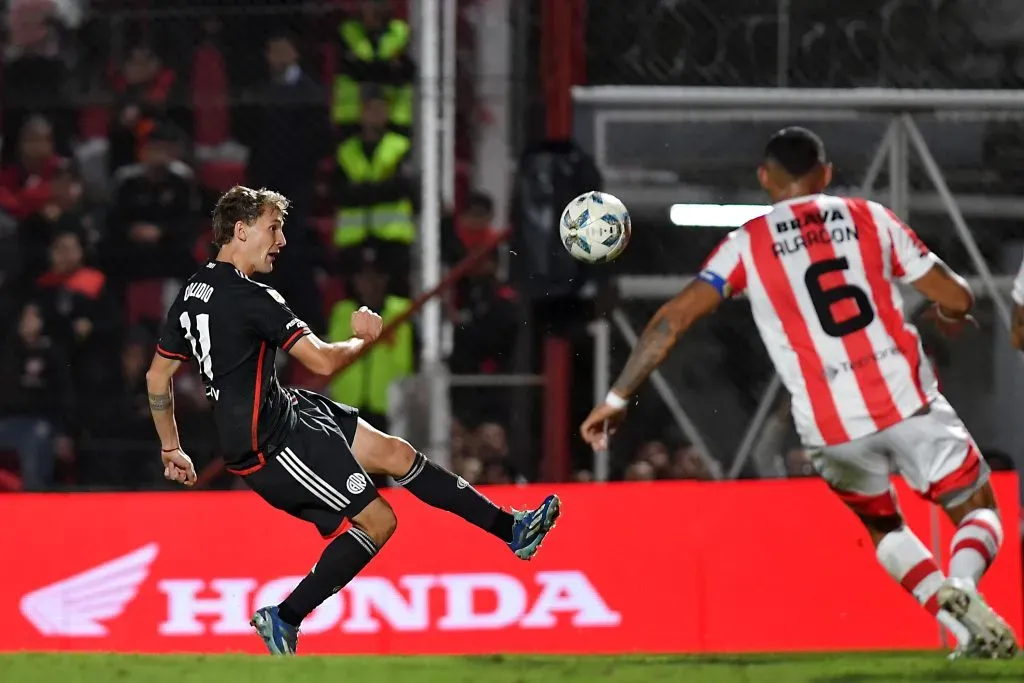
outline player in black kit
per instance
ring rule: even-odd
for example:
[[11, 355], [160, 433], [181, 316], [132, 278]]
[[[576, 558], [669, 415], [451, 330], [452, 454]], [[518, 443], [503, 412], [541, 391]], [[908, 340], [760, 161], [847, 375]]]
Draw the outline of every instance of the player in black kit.
[[519, 559], [531, 559], [560, 513], [560, 500], [552, 494], [535, 510], [510, 512], [497, 507], [461, 478], [434, 463], [403, 440], [378, 431], [359, 418], [356, 410], [309, 391], [283, 388], [276, 377], [275, 360], [278, 348], [288, 353], [312, 371], [327, 377], [346, 367], [364, 345], [372, 343], [382, 332], [382, 318], [365, 307], [352, 315], [354, 338], [332, 344], [319, 339], [295, 316], [277, 291], [250, 278], [256, 273], [268, 273], [286, 242], [283, 229], [289, 201], [279, 193], [236, 186], [220, 197], [213, 214], [213, 232], [219, 254], [192, 276], [171, 305], [147, 379], [150, 407], [161, 442], [165, 478], [191, 486], [197, 481], [193, 464], [181, 448], [173, 412], [172, 378], [181, 363], [195, 359], [213, 409], [226, 465], [272, 506], [314, 524], [328, 543], [315, 567], [280, 605], [260, 608], [251, 621], [272, 654], [294, 655], [301, 620], [363, 569], [395, 530], [397, 520], [391, 507], [377, 492], [368, 474], [386, 474], [426, 503], [453, 513], [503, 540]]

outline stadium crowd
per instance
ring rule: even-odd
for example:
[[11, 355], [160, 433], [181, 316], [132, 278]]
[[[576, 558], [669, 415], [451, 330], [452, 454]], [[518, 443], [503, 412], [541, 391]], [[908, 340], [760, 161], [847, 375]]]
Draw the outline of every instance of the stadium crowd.
[[[203, 11], [174, 14], [120, 12], [119, 42], [97, 39], [113, 23], [97, 2], [86, 15], [78, 2], [26, 0], [7, 3], [8, 38], [2, 74], [3, 152], [0, 170], [0, 307], [7, 325], [0, 364], [0, 490], [45, 490], [63, 486], [147, 488], [160, 484], [144, 378], [169, 296], [209, 253], [209, 212], [218, 194], [235, 184], [272, 187], [291, 198], [285, 254], [269, 281], [316, 332], [330, 338], [346, 338], [351, 310], [368, 304], [389, 320], [409, 308], [419, 190], [412, 158], [414, 64], [404, 3], [374, 0], [346, 3], [342, 13], [309, 16], [283, 2], [271, 13], [247, 18], [243, 30]], [[499, 278], [496, 258], [490, 256], [465, 277], [446, 300], [459, 372], [500, 372], [514, 332], [513, 291]], [[416, 372], [415, 328], [408, 324], [325, 388], [333, 398], [356, 406], [377, 426], [387, 429], [388, 386]], [[506, 480], [514, 476], [503, 463], [507, 451], [500, 407], [485, 414], [471, 409], [453, 434], [466, 448], [455, 456], [473, 482]], [[458, 216], [447, 206], [445, 257], [451, 265], [494, 230], [494, 204], [487, 195], [461, 186]], [[208, 404], [191, 369], [175, 382], [178, 418], [189, 450], [201, 465], [213, 461], [217, 449]], [[282, 370], [291, 384], [315, 386], [315, 380], [294, 364]], [[113, 1], [109, 12], [125, 10]]]

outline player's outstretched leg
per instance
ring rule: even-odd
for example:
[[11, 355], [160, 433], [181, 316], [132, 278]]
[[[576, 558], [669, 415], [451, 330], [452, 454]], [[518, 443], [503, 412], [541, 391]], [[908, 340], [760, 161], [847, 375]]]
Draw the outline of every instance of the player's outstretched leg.
[[295, 655], [300, 624], [314, 609], [349, 582], [366, 566], [393, 533], [398, 522], [390, 505], [383, 498], [376, 498], [351, 520], [353, 526], [330, 542], [311, 571], [282, 603], [276, 606], [262, 607], [253, 616], [251, 622], [272, 655]]
[[561, 502], [557, 496], [549, 495], [536, 509], [510, 512], [500, 508], [481, 494], [464, 479], [431, 461], [404, 440], [381, 432], [360, 419], [352, 448], [356, 458], [365, 470], [372, 474], [386, 474], [425, 503], [453, 513], [502, 540], [521, 559], [531, 559], [555, 524], [561, 510]]
[[1017, 642], [1009, 626], [984, 600], [978, 590], [978, 583], [995, 558], [1002, 542], [1003, 531], [991, 485], [987, 482], [965, 500], [946, 507], [947, 512], [957, 528], [951, 543], [949, 578], [939, 590], [938, 599], [943, 608], [956, 616], [971, 631], [973, 638], [969, 655], [996, 658], [1010, 658], [1017, 652]]

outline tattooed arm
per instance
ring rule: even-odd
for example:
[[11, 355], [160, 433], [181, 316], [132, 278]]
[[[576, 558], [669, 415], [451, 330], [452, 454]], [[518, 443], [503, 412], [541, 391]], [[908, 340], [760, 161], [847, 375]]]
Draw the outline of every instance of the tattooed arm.
[[678, 339], [698, 320], [714, 311], [722, 300], [722, 294], [712, 285], [700, 279], [693, 281], [678, 295], [660, 308], [642, 334], [605, 402], [595, 407], [581, 427], [580, 433], [584, 440], [594, 448], [599, 450], [607, 448], [607, 435], [614, 432], [618, 423], [624, 416], [627, 402], [648, 377], [666, 358]]
[[693, 280], [681, 293], [661, 307], [648, 324], [637, 343], [618, 378], [613, 384], [612, 391], [623, 399], [633, 395], [648, 377], [665, 359], [679, 338], [698, 320], [714, 311], [723, 298], [715, 288], [702, 280]]
[[177, 427], [174, 416], [174, 407], [172, 378], [180, 366], [182, 361], [165, 358], [160, 355], [155, 355], [151, 366], [146, 375], [146, 379], [150, 409], [156, 429], [161, 442], [161, 448], [166, 451], [175, 449], [180, 446]]
[[172, 379], [182, 361], [167, 358], [157, 353], [146, 376], [150, 410], [161, 442], [161, 458], [164, 463], [164, 477], [191, 487], [196, 483], [197, 477], [193, 463], [181, 448], [178, 431], [174, 415], [173, 386]]

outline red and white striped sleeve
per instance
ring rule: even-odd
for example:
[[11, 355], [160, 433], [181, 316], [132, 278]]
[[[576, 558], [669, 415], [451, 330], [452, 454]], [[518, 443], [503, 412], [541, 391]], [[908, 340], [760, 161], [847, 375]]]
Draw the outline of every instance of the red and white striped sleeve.
[[1013, 283], [1012, 293], [1012, 297], [1015, 303], [1020, 306], [1024, 306], [1024, 260], [1022, 262], [1015, 279]]
[[698, 278], [711, 285], [720, 293], [723, 298], [728, 298], [740, 293], [746, 288], [747, 282], [745, 267], [742, 259], [743, 241], [746, 237], [745, 229], [741, 228], [729, 233], [716, 247], [707, 258], [701, 268]]
[[911, 228], [902, 221], [890, 210], [874, 203], [873, 212], [879, 221], [879, 225], [888, 231], [892, 250], [891, 254], [893, 275], [908, 284], [922, 277], [938, 262], [937, 258]]

